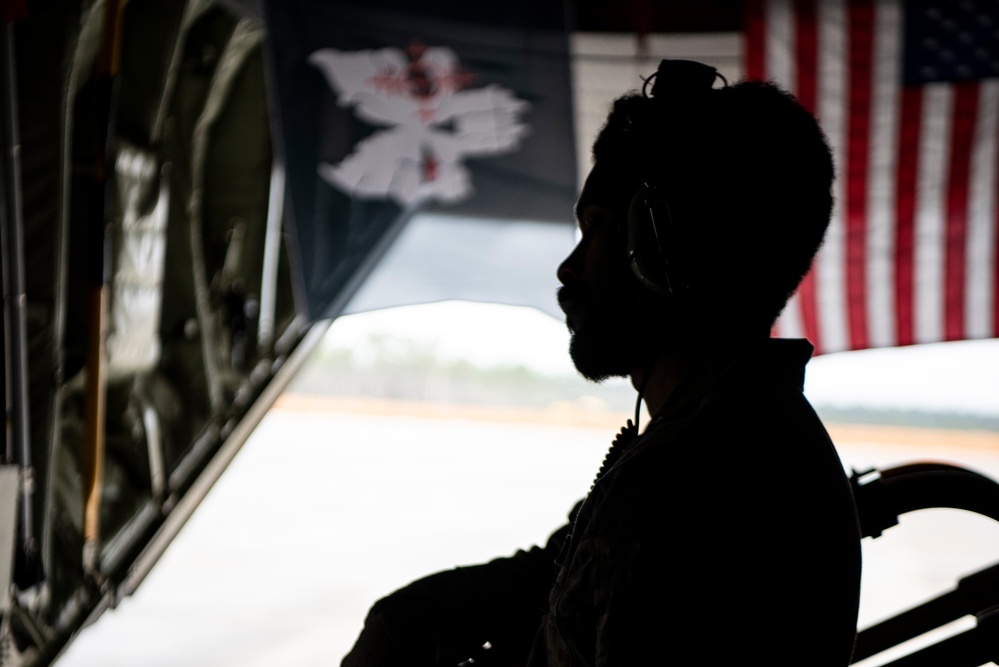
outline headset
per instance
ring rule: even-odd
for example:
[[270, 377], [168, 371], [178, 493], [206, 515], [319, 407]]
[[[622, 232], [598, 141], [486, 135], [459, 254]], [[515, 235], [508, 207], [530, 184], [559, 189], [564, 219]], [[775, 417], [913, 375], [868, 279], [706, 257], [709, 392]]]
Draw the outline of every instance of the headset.
[[[690, 292], [689, 277], [683, 262], [684, 253], [680, 245], [680, 231], [671, 215], [668, 197], [664, 187], [652, 181], [647, 173], [643, 177], [643, 183], [630, 201], [627, 219], [627, 249], [632, 271], [641, 283], [656, 293], [679, 296]], [[663, 59], [655, 73], [644, 80], [643, 95], [661, 105], [690, 104], [690, 100], [712, 90], [716, 79], [720, 78], [726, 87], [728, 81], [713, 67], [695, 61]], [[648, 90], [651, 83], [651, 96]]]

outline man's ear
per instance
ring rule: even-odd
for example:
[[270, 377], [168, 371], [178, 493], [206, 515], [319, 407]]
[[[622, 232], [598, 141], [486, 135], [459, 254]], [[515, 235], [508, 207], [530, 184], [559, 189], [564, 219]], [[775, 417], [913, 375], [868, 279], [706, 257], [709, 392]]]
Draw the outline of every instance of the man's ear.
[[656, 293], [680, 296], [690, 290], [689, 278], [685, 269], [683, 242], [670, 208], [670, 203], [663, 188], [642, 184], [629, 203], [627, 226], [628, 232], [627, 250], [632, 269], [635, 275], [644, 286]]

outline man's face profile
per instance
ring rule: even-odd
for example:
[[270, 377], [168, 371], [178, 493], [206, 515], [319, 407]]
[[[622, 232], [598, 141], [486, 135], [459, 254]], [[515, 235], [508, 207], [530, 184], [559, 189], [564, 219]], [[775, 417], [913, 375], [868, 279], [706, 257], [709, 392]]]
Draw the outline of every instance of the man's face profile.
[[612, 376], [626, 376], [649, 363], [667, 334], [667, 310], [663, 301], [644, 288], [632, 274], [626, 249], [627, 213], [631, 198], [638, 189], [638, 181], [625, 175], [628, 170], [619, 170], [597, 163], [589, 174], [576, 206], [576, 218], [582, 236], [575, 248], [558, 269], [558, 277], [563, 285], [557, 294], [571, 333], [570, 355], [578, 371], [587, 379], [598, 382]]

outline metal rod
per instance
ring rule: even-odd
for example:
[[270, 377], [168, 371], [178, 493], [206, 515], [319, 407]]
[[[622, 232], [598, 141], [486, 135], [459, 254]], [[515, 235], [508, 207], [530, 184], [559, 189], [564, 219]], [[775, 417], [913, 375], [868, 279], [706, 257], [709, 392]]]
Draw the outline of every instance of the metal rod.
[[[264, 386], [253, 404], [238, 422], [237, 426], [199, 472], [188, 489], [179, 499], [153, 537], [136, 558], [119, 586], [118, 593], [121, 597], [133, 594], [197, 507], [234, 458], [262, 418], [314, 350], [330, 326], [331, 320], [315, 323], [302, 337], [296, 336], [297, 343], [290, 355]], [[192, 450], [185, 459], [194, 458]]]
[[[75, 122], [74, 113], [81, 81], [88, 77], [87, 39], [82, 42], [76, 34], [67, 50], [67, 59], [70, 65], [61, 102], [61, 136], [59, 158], [60, 169], [59, 220], [56, 234], [57, 242], [54, 260], [54, 305], [52, 315], [52, 336], [49, 344], [52, 351], [55, 388], [51, 397], [51, 426], [47, 431], [45, 444], [47, 455], [45, 480], [57, 479], [60, 457], [67, 455], [62, 447], [64, 433], [54, 425], [61, 423], [67, 390], [64, 377], [66, 358], [65, 343], [69, 302], [69, 246], [74, 158], [73, 141]], [[56, 522], [53, 512], [44, 511], [41, 518], [40, 557], [43, 571], [51, 571], [56, 558], [56, 541], [52, 538]], [[102, 18], [103, 5], [95, 3], [81, 13], [80, 30], [85, 33], [88, 25]], [[45, 497], [39, 501], [42, 507], [49, 508], [54, 507], [58, 484], [46, 483], [43, 488]]]
[[274, 340], [276, 311], [278, 274], [284, 204], [285, 172], [283, 164], [275, 160], [271, 173], [263, 259], [258, 334], [258, 350], [262, 356], [267, 356], [271, 353]]
[[3, 143], [5, 150], [4, 185], [6, 205], [5, 215], [7, 248], [5, 258], [6, 283], [5, 306], [9, 319], [10, 365], [7, 370], [11, 377], [11, 430], [16, 460], [21, 470], [20, 539], [25, 555], [31, 559], [37, 550], [33, 522], [33, 473], [30, 440], [27, 346], [27, 332], [23, 216], [21, 196], [20, 143], [17, 113], [17, 98], [13, 24], [4, 24], [0, 30], [0, 58], [3, 62], [0, 71], [1, 96], [6, 102], [3, 106]]
[[136, 382], [135, 396], [139, 404], [146, 437], [152, 498], [158, 502], [162, 501], [166, 492], [166, 476], [159, 415], [155, 408], [144, 383], [140, 380]]
[[244, 19], [238, 22], [219, 60], [212, 77], [210, 90], [201, 113], [196, 122], [191, 142], [191, 180], [193, 185], [189, 201], [189, 233], [197, 315], [201, 332], [202, 350], [213, 417], [221, 415], [225, 405], [225, 390], [222, 365], [218, 345], [220, 339], [215, 311], [210, 298], [208, 261], [205, 255], [203, 227], [206, 168], [211, 130], [224, 108], [224, 103], [246, 59], [262, 40], [262, 33], [250, 20]]
[[114, 184], [113, 129], [115, 88], [119, 62], [122, 16], [124, 4], [116, 0], [106, 0], [103, 33], [97, 63], [95, 95], [95, 143], [96, 203], [92, 221], [100, 228], [93, 230], [92, 271], [88, 277], [88, 328], [85, 395], [84, 443], [82, 455], [84, 516], [83, 527], [83, 568], [90, 574], [98, 574], [99, 524], [104, 465], [107, 364], [108, 302], [109, 298], [111, 241], [109, 220], [113, 214], [114, 199], [110, 191]]
[[[238, 453], [248, 437], [318, 344], [332, 322], [322, 321], [315, 324], [302, 336], [301, 322], [297, 321], [289, 329], [284, 331], [277, 344], [285, 343], [291, 350], [289, 357], [271, 366], [273, 374], [265, 378], [259, 395], [212, 457], [198, 472], [194, 480], [172, 508], [164, 508], [168, 513], [165, 519], [132, 562], [117, 587], [107, 586], [99, 589], [92, 580], [87, 581], [64, 606], [54, 625], [55, 633], [50, 637], [33, 665], [40, 667], [51, 664], [64, 649], [79, 627], [88, 625], [94, 621], [116, 601], [134, 593], [212, 487]], [[197, 458], [192, 450], [184, 459]]]
[[87, 572], [96, 570], [99, 533], [100, 503], [103, 484], [105, 431], [107, 362], [106, 351], [109, 285], [104, 284], [91, 289], [88, 295], [88, 351], [86, 363], [86, 390], [84, 414], [85, 431], [82, 461], [84, 513], [83, 529], [84, 543], [84, 567]]

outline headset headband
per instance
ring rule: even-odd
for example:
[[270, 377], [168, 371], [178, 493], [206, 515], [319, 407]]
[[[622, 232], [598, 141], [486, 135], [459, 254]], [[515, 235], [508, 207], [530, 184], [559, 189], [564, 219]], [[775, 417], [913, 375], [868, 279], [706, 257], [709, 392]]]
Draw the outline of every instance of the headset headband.
[[[684, 264], [683, 233], [674, 220], [667, 191], [650, 178], [649, 168], [643, 167], [643, 183], [633, 197], [628, 210], [628, 231], [627, 248], [633, 274], [648, 288], [658, 293], [680, 296], [689, 292], [690, 286]], [[700, 106], [698, 102], [712, 89], [716, 79], [720, 77], [727, 87], [727, 80], [713, 67], [695, 61], [663, 59], [655, 73], [646, 79], [643, 88], [643, 96], [653, 101], [656, 107], [674, 106], [683, 109], [695, 109]]]
[[[658, 66], [657, 71], [644, 80], [643, 95], [648, 98], [663, 100], [668, 97], [667, 89], [688, 93], [711, 90], [717, 78], [721, 78], [725, 86], [729, 85], [727, 79], [713, 67], [699, 62], [685, 60], [663, 59]], [[651, 82], [651, 91], [647, 90]]]

